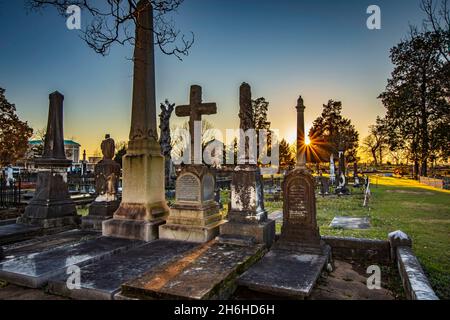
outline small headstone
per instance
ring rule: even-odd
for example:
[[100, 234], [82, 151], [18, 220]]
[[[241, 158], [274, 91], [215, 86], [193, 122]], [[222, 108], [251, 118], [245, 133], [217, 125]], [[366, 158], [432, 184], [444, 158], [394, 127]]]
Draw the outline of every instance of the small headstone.
[[89, 208], [89, 216], [82, 218], [82, 228], [87, 229], [102, 230], [102, 222], [112, 218], [114, 213], [118, 208], [120, 204], [117, 194], [118, 192], [118, 185], [121, 172], [121, 168], [119, 164], [113, 160], [112, 160], [115, 154], [115, 143], [108, 133], [101, 145], [101, 149], [103, 154], [103, 158], [95, 167], [96, 192], [98, 196]]
[[325, 177], [321, 176], [320, 179], [320, 195], [324, 196], [329, 195], [330, 191], [329, 180]]

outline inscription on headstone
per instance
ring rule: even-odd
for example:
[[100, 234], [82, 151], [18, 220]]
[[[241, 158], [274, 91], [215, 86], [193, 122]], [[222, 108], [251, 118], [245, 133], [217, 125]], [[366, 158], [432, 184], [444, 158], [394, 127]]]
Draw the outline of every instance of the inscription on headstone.
[[203, 199], [204, 201], [213, 200], [214, 198], [214, 184], [214, 177], [211, 175], [206, 175], [203, 180]]
[[200, 201], [200, 187], [198, 179], [194, 176], [190, 174], [186, 174], [178, 179], [177, 184], [176, 191], [177, 201], [192, 201], [196, 202]]
[[302, 222], [306, 219], [307, 215], [307, 210], [305, 204], [305, 187], [301, 184], [299, 179], [297, 179], [289, 186], [288, 193], [289, 217], [292, 222]]

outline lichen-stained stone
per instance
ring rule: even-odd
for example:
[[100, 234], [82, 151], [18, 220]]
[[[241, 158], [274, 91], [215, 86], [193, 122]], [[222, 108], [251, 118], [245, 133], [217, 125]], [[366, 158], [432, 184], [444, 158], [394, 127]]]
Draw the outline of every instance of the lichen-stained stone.
[[81, 268], [80, 289], [74, 290], [69, 290], [66, 284], [67, 276], [63, 274], [50, 279], [47, 288], [49, 292], [61, 296], [69, 297], [73, 299], [86, 300], [112, 300], [120, 290], [121, 285], [125, 282], [133, 279], [157, 267], [179, 258], [183, 253], [196, 247], [197, 244], [187, 242], [167, 240], [156, 240], [145, 245], [110, 257]]
[[187, 253], [181, 258], [171, 263], [163, 265], [140, 277], [124, 284], [122, 288], [121, 296], [130, 298], [147, 299], [185, 299], [194, 300], [217, 299], [226, 299], [230, 297], [236, 288], [235, 280], [253, 264], [260, 259], [264, 252], [263, 245], [247, 246], [241, 246], [219, 243], [213, 240]]
[[239, 278], [238, 284], [251, 290], [275, 295], [301, 299], [308, 297], [311, 293], [320, 275], [328, 260], [330, 249], [327, 247], [325, 254], [310, 254], [277, 250], [270, 251], [264, 258], [251, 268]]

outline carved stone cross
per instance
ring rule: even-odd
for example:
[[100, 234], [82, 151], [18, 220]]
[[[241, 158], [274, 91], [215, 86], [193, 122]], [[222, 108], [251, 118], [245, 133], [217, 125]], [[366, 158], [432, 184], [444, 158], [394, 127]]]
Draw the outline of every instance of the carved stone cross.
[[[202, 103], [202, 90], [201, 86], [193, 85], [190, 92], [190, 104], [186, 105], [176, 106], [176, 115], [179, 117], [190, 117], [189, 124], [189, 128], [191, 139], [191, 159], [194, 160], [195, 125], [196, 120], [202, 122], [202, 115], [211, 115], [217, 113], [217, 103]], [[199, 143], [201, 146], [201, 141]]]

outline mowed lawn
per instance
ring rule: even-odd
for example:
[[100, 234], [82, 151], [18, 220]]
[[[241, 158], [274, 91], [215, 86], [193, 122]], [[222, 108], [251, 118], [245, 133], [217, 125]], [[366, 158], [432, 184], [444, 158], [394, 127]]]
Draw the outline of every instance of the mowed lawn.
[[[422, 185], [413, 180], [373, 176], [371, 180], [372, 185], [371, 189], [372, 195], [367, 209], [363, 207], [364, 196], [360, 190], [350, 188], [355, 194], [345, 197], [317, 197], [317, 208], [318, 222], [322, 235], [329, 235], [351, 237], [379, 239], [386, 240], [388, 233], [397, 230], [401, 230], [407, 233], [413, 240], [413, 247], [415, 252], [429, 277], [431, 283], [437, 294], [443, 299], [450, 299], [450, 191], [441, 190]], [[350, 216], [359, 217], [366, 216], [370, 217], [372, 226], [371, 230], [338, 230], [329, 228], [329, 225], [335, 216]], [[273, 211], [281, 208], [282, 203], [267, 203], [268, 210]]]

